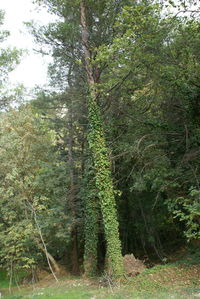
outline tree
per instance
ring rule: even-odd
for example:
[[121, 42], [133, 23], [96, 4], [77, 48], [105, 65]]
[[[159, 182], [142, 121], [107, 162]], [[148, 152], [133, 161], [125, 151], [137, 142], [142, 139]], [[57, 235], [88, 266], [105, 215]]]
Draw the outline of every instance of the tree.
[[[110, 272], [115, 276], [122, 272], [122, 262], [118, 228], [118, 224], [115, 204], [114, 191], [112, 180], [108, 150], [105, 139], [103, 125], [100, 115], [100, 109], [97, 100], [97, 93], [94, 85], [100, 80], [100, 76], [103, 66], [95, 66], [91, 60], [95, 58], [96, 52], [95, 48], [104, 42], [108, 42], [111, 40], [113, 31], [112, 25], [115, 17], [121, 6], [125, 2], [117, 3], [111, 9], [111, 3], [104, 2], [95, 4], [89, 1], [84, 3], [83, 1], [77, 2], [63, 1], [59, 2], [49, 1], [44, 1], [52, 11], [63, 17], [65, 21], [58, 26], [63, 29], [59, 31], [61, 35], [53, 35], [60, 41], [53, 54], [63, 67], [70, 65], [67, 76], [71, 76], [73, 84], [77, 83], [80, 76], [80, 71], [83, 70], [82, 77], [84, 81], [82, 85], [86, 80], [89, 91], [85, 91], [86, 99], [89, 112], [88, 121], [90, 127], [90, 131], [88, 135], [88, 141], [90, 150], [93, 157], [93, 162], [96, 180], [96, 186], [98, 190], [98, 196], [100, 200], [107, 245], [107, 258]], [[35, 30], [33, 30], [37, 40], [51, 42], [56, 46], [55, 39], [52, 41], [52, 31], [48, 30], [45, 34], [43, 29], [43, 36]], [[61, 56], [58, 50], [61, 44], [63, 54]], [[93, 34], [90, 34], [92, 28], [96, 28]], [[68, 37], [63, 39], [63, 31]], [[110, 35], [107, 34], [109, 29]], [[80, 24], [82, 29], [80, 31]], [[108, 18], [109, 13], [110, 21]], [[52, 26], [48, 29], [55, 27]]]
[[[137, 239], [141, 236], [144, 252], [149, 243], [153, 245], [155, 252], [159, 252], [161, 259], [163, 254], [159, 233], [165, 243], [166, 238], [160, 220], [167, 226], [165, 232], [170, 230], [169, 223], [177, 239], [185, 227], [176, 221], [175, 217], [180, 217], [186, 224], [186, 233], [189, 238], [198, 237], [199, 223], [198, 206], [197, 202], [199, 173], [197, 150], [198, 134], [196, 135], [199, 125], [195, 117], [199, 112], [197, 101], [199, 93], [199, 85], [197, 81], [197, 73], [199, 73], [199, 58], [197, 51], [199, 40], [197, 30], [199, 23], [194, 17], [182, 18], [172, 16], [164, 18], [160, 16], [160, 8], [149, 1], [149, 5], [144, 5], [145, 1], [142, 1], [136, 5], [125, 6], [116, 23], [118, 31], [111, 45], [102, 46], [96, 59], [108, 63], [107, 71], [102, 77], [104, 92], [110, 100], [110, 105], [108, 127], [113, 129], [110, 134], [114, 134], [118, 143], [113, 149], [116, 173], [124, 194], [119, 210], [126, 212], [126, 206], [122, 205], [126, 202], [129, 209], [134, 205], [134, 212], [130, 212], [130, 218], [126, 219], [129, 226], [123, 229], [132, 233], [134, 226], [130, 227], [131, 220], [137, 218]], [[125, 238], [127, 243], [123, 250], [133, 248], [133, 241], [126, 232]], [[122, 228], [126, 225], [124, 214], [121, 214]], [[143, 219], [144, 225], [140, 225], [140, 218]], [[174, 210], [175, 218], [170, 212]], [[169, 203], [169, 212], [166, 208]]]
[[[8, 73], [14, 69], [16, 65], [20, 62], [20, 56], [22, 55], [22, 51], [15, 48], [12, 49], [7, 47], [8, 48], [1, 48], [0, 51], [0, 90], [1, 94], [0, 101], [0, 108], [5, 106], [9, 101], [10, 100], [8, 96], [7, 96], [5, 92], [6, 88], [5, 87], [8, 75]], [[9, 32], [5, 30], [1, 30], [0, 33], [0, 42], [2, 42], [8, 37], [9, 33]], [[4, 17], [4, 13], [1, 9], [0, 12], [0, 27], [3, 23]]]
[[100, 200], [101, 212], [102, 212], [105, 234], [107, 245], [107, 254], [108, 270], [110, 274], [116, 277], [123, 274], [123, 267], [121, 253], [121, 246], [119, 238], [118, 225], [115, 202], [114, 188], [112, 180], [110, 160], [109, 161], [108, 150], [105, 139], [105, 133], [104, 133], [102, 120], [100, 115], [100, 111], [97, 102], [97, 97], [98, 93], [95, 89], [95, 79], [93, 73], [90, 49], [89, 44], [89, 31], [87, 25], [85, 1], [80, 1], [80, 9], [82, 32], [82, 41], [87, 79], [89, 88], [88, 103], [88, 108], [89, 112], [88, 119], [90, 127], [90, 131], [88, 135], [88, 141], [92, 156], [95, 169], [95, 174], [96, 186], [98, 190], [98, 196]]
[[1, 218], [0, 238], [1, 248], [0, 254], [3, 265], [11, 270], [18, 268], [35, 268], [39, 262], [43, 261], [42, 254], [44, 252], [50, 266], [52, 262], [54, 267], [56, 263], [52, 255], [59, 255], [58, 248], [54, 249], [55, 245], [59, 247], [59, 251], [63, 250], [63, 242], [66, 247], [68, 231], [70, 226], [70, 219], [66, 222], [66, 216], [64, 212], [64, 205], [63, 194], [65, 174], [65, 170], [62, 163], [59, 163], [53, 151], [54, 136], [53, 131], [48, 130], [47, 124], [34, 114], [30, 107], [20, 108], [20, 111], [13, 110], [3, 113], [0, 123], [0, 138], [1, 142], [0, 153], [1, 169], [0, 174], [1, 186], [0, 190], [1, 198], [0, 202]]

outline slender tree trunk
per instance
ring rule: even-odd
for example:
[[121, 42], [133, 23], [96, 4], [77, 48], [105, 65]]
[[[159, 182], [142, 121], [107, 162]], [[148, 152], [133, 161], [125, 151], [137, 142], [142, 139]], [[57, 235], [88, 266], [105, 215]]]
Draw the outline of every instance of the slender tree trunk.
[[121, 243], [119, 237], [118, 224], [115, 200], [111, 171], [111, 167], [106, 144], [102, 122], [100, 114], [100, 110], [96, 100], [97, 96], [95, 88], [95, 82], [93, 72], [89, 47], [89, 31], [87, 26], [86, 17], [85, 1], [81, 0], [80, 3], [81, 23], [82, 29], [82, 42], [85, 62], [85, 66], [89, 88], [88, 105], [90, 131], [88, 135], [88, 142], [92, 155], [95, 171], [96, 188], [98, 189], [98, 196], [100, 200], [101, 212], [102, 212], [107, 248], [107, 262], [109, 274], [115, 277], [122, 275], [123, 271], [123, 265], [121, 253]]
[[85, 209], [84, 207], [85, 212], [84, 231], [85, 235], [84, 256], [84, 268], [85, 276], [89, 277], [97, 274], [97, 250], [98, 242], [99, 226], [100, 210], [99, 201], [96, 195], [96, 188], [94, 182], [94, 173], [91, 168], [91, 165], [88, 165], [88, 168], [86, 168], [85, 175], [86, 184], [85, 189], [87, 193], [84, 197], [85, 201]]
[[[70, 180], [69, 199], [69, 203], [71, 210], [71, 214], [73, 218], [73, 222], [71, 232], [71, 242], [72, 246], [71, 255], [71, 268], [72, 274], [77, 275], [79, 272], [78, 251], [78, 239], [77, 218], [76, 196], [75, 170], [74, 157], [74, 136], [75, 138], [74, 129], [74, 116], [73, 99], [72, 101], [73, 96], [71, 94], [70, 98], [70, 102], [68, 106], [68, 138], [67, 142], [68, 148], [68, 156], [69, 174]], [[72, 71], [72, 64], [69, 65], [68, 76], [68, 83], [69, 87], [73, 92], [73, 85], [71, 77]]]
[[74, 170], [75, 168], [73, 156], [73, 139], [74, 135], [73, 130], [73, 115], [72, 102], [68, 110], [69, 119], [68, 124], [68, 156], [69, 168], [70, 184], [69, 197], [69, 201], [71, 209], [71, 213], [73, 218], [73, 223], [71, 232], [72, 244], [71, 258], [72, 268], [72, 272], [75, 276], [79, 273], [78, 252], [78, 236], [76, 218], [77, 218], [76, 203], [76, 198], [75, 189], [76, 189], [75, 185]]
[[72, 274], [75, 275], [79, 274], [79, 270], [78, 255], [78, 237], [77, 226], [75, 227], [74, 228], [72, 232], [72, 251], [71, 255], [72, 267]]

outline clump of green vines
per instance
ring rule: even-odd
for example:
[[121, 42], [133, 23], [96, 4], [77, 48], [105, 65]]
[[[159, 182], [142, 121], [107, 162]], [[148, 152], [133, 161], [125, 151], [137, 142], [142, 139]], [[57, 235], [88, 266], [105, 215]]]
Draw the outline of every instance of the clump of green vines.
[[96, 102], [95, 96], [91, 92], [91, 95], [88, 100], [89, 120], [90, 126], [90, 130], [88, 135], [88, 139], [89, 147], [91, 151], [95, 170], [95, 174], [96, 186], [98, 190], [98, 196], [100, 200], [101, 211], [102, 215], [106, 241], [107, 247], [107, 264], [109, 273], [114, 277], [122, 276], [123, 272], [123, 264], [121, 252], [121, 243], [119, 237], [119, 232], [115, 199], [111, 172], [110, 168], [110, 162], [108, 154], [108, 149], [106, 145], [103, 127], [100, 115], [99, 107]]

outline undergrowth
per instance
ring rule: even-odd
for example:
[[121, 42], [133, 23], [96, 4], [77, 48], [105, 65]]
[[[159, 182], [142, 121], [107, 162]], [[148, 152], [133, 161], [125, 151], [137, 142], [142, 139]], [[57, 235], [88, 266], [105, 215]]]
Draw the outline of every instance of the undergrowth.
[[114, 287], [110, 286], [106, 287], [101, 285], [101, 279], [98, 278], [92, 281], [81, 279], [70, 279], [64, 276], [57, 284], [52, 281], [50, 281], [42, 286], [41, 284], [23, 288], [19, 291], [16, 287], [11, 295], [5, 291], [9, 285], [9, 281], [4, 271], [0, 272], [1, 277], [0, 284], [0, 288], [4, 294], [2, 298], [11, 299], [63, 299], [80, 299], [85, 298], [96, 299], [100, 298], [109, 299], [122, 299], [126, 298], [141, 299], [154, 299], [152, 298], [161, 299], [169, 298], [178, 299], [190, 299], [200, 297], [200, 277], [199, 256], [199, 252], [195, 251], [195, 253], [191, 252], [183, 259], [176, 262], [163, 265], [158, 265], [152, 268], [146, 270], [138, 276], [132, 278], [128, 278], [120, 287]]

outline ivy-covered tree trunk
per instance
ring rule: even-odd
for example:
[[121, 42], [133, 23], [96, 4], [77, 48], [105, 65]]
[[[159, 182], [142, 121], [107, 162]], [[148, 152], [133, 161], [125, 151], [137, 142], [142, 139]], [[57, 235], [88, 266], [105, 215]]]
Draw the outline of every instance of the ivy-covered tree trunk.
[[96, 186], [98, 190], [98, 196], [100, 200], [101, 211], [103, 219], [107, 249], [107, 260], [108, 270], [111, 275], [115, 277], [122, 275], [123, 271], [123, 265], [121, 251], [121, 243], [119, 237], [118, 224], [116, 206], [111, 171], [111, 167], [106, 144], [102, 121], [99, 107], [97, 103], [97, 94], [95, 88], [95, 82], [93, 74], [90, 51], [89, 48], [89, 31], [87, 27], [85, 2], [82, 0], [80, 2], [81, 23], [82, 29], [82, 41], [87, 79], [89, 87], [88, 104], [90, 130], [88, 136], [88, 141], [92, 156], [95, 170], [95, 176]]

